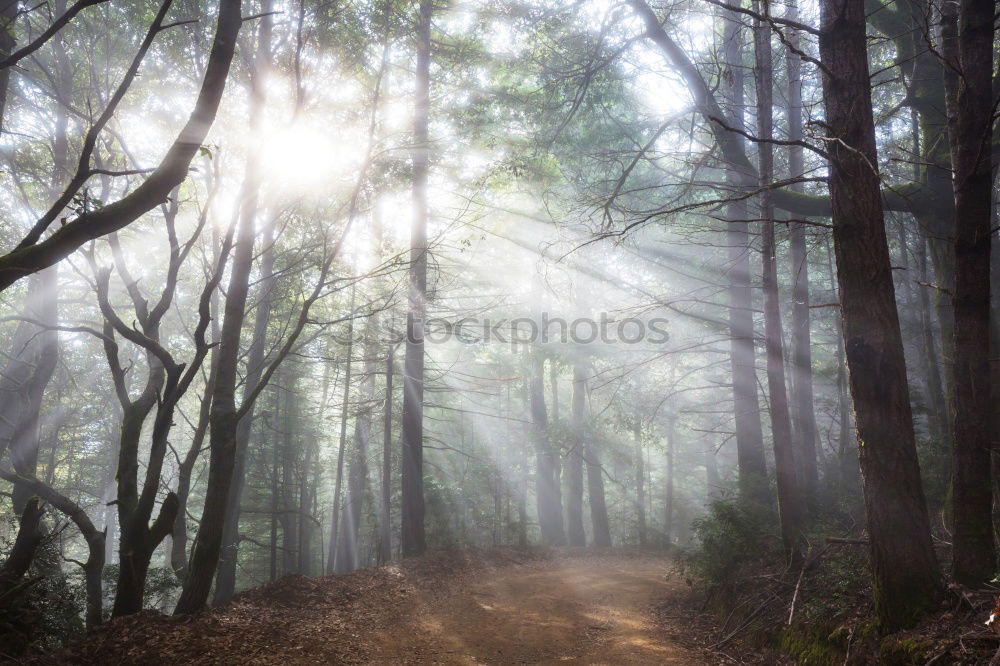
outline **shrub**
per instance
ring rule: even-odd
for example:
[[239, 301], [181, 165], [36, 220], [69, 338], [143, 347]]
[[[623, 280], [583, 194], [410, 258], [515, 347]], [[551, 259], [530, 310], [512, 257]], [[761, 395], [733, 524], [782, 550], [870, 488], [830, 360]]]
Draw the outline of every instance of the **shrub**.
[[712, 589], [732, 589], [750, 567], [768, 559], [775, 540], [771, 515], [765, 510], [749, 507], [730, 498], [713, 502], [707, 515], [694, 521], [693, 528], [695, 538], [693, 547], [682, 554], [681, 563], [684, 571], [688, 576]]

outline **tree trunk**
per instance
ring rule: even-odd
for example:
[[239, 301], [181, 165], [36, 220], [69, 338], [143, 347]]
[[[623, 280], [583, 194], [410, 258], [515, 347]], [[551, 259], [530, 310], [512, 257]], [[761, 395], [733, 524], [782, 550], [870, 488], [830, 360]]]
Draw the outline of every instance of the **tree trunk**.
[[[368, 475], [368, 456], [371, 433], [372, 403], [374, 399], [373, 382], [375, 371], [374, 355], [366, 353], [361, 391], [362, 404], [355, 416], [353, 456], [349, 470], [346, 496], [343, 504], [341, 534], [339, 539], [335, 568], [335, 573], [345, 573], [359, 569], [359, 539], [363, 505]], [[374, 332], [370, 330], [369, 337]]]
[[595, 437], [589, 437], [583, 440], [585, 447], [583, 453], [586, 464], [587, 474], [588, 495], [593, 533], [593, 546], [606, 548], [611, 547], [610, 525], [606, 503], [604, 485], [602, 459], [600, 445]]
[[568, 544], [572, 546], [586, 546], [586, 540], [583, 519], [583, 472], [585, 441], [587, 434], [585, 426], [586, 396], [586, 377], [584, 363], [580, 360], [575, 360], [573, 367], [572, 426], [575, 442], [569, 451], [566, 476], [567, 487], [566, 511]]
[[[817, 446], [818, 436], [813, 401], [813, 382], [811, 348], [809, 266], [806, 238], [806, 226], [802, 221], [792, 220], [789, 227], [791, 272], [793, 283], [791, 344], [792, 348], [792, 368], [791, 379], [792, 419], [797, 454], [796, 459], [800, 484], [810, 511], [815, 511], [818, 483]], [[803, 137], [801, 59], [790, 50], [786, 55], [788, 140], [801, 141]], [[791, 144], [788, 149], [789, 178], [804, 177], [803, 147]], [[799, 49], [799, 36], [797, 31], [790, 29], [787, 33], [791, 48]], [[794, 1], [787, 10], [789, 20], [798, 20], [798, 5]], [[804, 192], [803, 183], [795, 183], [789, 188], [797, 192]]]
[[991, 449], [992, 409], [990, 383], [990, 255], [993, 175], [991, 160], [993, 115], [992, 75], [995, 5], [991, 0], [962, 0], [956, 3], [942, 5], [942, 50], [950, 68], [958, 70], [948, 91], [955, 214], [955, 277], [953, 297], [954, 321], [952, 415], [953, 452], [952, 479], [954, 518], [952, 574], [959, 583], [978, 586], [994, 577], [996, 561], [992, 524]]
[[404, 393], [402, 418], [401, 549], [404, 557], [421, 555], [426, 549], [424, 522], [425, 509], [423, 487], [423, 405], [424, 383], [424, 325], [427, 289], [427, 229], [430, 212], [427, 191], [431, 145], [429, 139], [431, 29], [433, 0], [420, 0], [417, 28], [416, 77], [414, 127], [414, 147], [412, 152], [414, 217], [411, 231], [407, 331], [404, 367]]
[[[237, 425], [236, 440], [237, 451], [223, 532], [223, 548], [217, 574], [213, 605], [221, 605], [230, 599], [235, 592], [239, 542], [239, 526], [242, 496], [245, 481], [248, 453], [254, 419], [254, 409], [252, 405]], [[261, 259], [259, 295], [256, 307], [253, 333], [247, 357], [246, 376], [244, 382], [244, 396], [253, 391], [259, 383], [265, 366], [265, 350], [267, 339], [267, 330], [276, 279], [274, 273], [274, 244], [273, 220], [269, 219], [264, 222]], [[266, 60], [270, 59], [270, 27], [265, 31], [262, 23], [260, 49], [267, 49]], [[271, 18], [267, 17], [261, 20], [269, 22]]]
[[[254, 255], [255, 231], [261, 176], [259, 147], [252, 147], [247, 159], [247, 170], [240, 197], [240, 218], [218, 349], [218, 364], [215, 384], [213, 388], [209, 424], [209, 469], [205, 502], [190, 561], [188, 575], [174, 613], [179, 615], [196, 612], [206, 606], [221, 552], [227, 507], [237, 452], [238, 414], [235, 397], [242, 330], [245, 318], [250, 276]], [[260, 21], [260, 37], [255, 58], [255, 73], [252, 79], [249, 126], [252, 134], [261, 126], [266, 93], [263, 79], [270, 59], [269, 35], [271, 17], [265, 14]], [[262, 10], [270, 12], [270, 0], [263, 0]]]
[[[673, 537], [674, 505], [674, 492], [676, 433], [676, 417], [672, 414], [668, 419], [666, 449], [666, 481], [664, 510], [665, 514], [664, 529], [664, 546], [669, 549], [672, 545]], [[714, 454], [711, 461], [706, 456], [706, 468], [711, 476], [710, 462], [714, 463]]]
[[392, 441], [392, 407], [393, 395], [394, 347], [390, 346], [386, 355], [385, 371], [386, 377], [383, 419], [383, 441], [381, 475], [381, 497], [379, 531], [380, 535], [379, 544], [379, 564], [384, 565], [392, 560], [391, 503], [391, 483], [392, 461], [391, 457]]
[[537, 509], [542, 541], [545, 545], [556, 546], [565, 544], [565, 540], [560, 493], [554, 460], [557, 455], [553, 450], [549, 439], [548, 418], [544, 393], [544, 358], [537, 352], [531, 356], [532, 370], [529, 389], [530, 406], [536, 455], [536, 491]]
[[[755, 50], [755, 69], [757, 93], [757, 132], [762, 142], [759, 146], [759, 168], [761, 191], [759, 197], [762, 243], [762, 285], [764, 296], [765, 339], [771, 430], [773, 440], [781, 533], [786, 554], [792, 562], [800, 561], [803, 536], [802, 499], [799, 489], [785, 381], [784, 354], [778, 287], [774, 210], [768, 185], [773, 179], [773, 111], [772, 57], [769, 31], [759, 20], [755, 20], [754, 32]], [[765, 0], [762, 7], [765, 14], [769, 11]]]
[[[328, 575], [336, 572], [338, 548], [338, 544], [340, 537], [340, 516], [344, 463], [346, 455], [347, 439], [347, 423], [348, 419], [352, 373], [353, 341], [353, 320], [349, 320], [347, 327], [348, 341], [346, 349], [345, 370], [340, 419], [340, 430], [331, 521], [331, 529], [328, 547], [328, 557], [326, 571]], [[352, 284], [350, 302], [350, 310], [353, 316], [355, 309], [356, 288]]]
[[930, 609], [943, 588], [934, 555], [916, 451], [903, 352], [880, 195], [866, 43], [864, 0], [825, 0], [821, 4], [820, 57], [825, 66], [823, 88], [828, 134], [837, 140], [828, 142], [833, 232], [841, 301], [841, 315], [851, 391], [854, 401], [870, 545], [874, 600], [880, 626], [885, 632], [912, 625]]
[[[0, 5], [0, 59], [5, 59], [13, 53], [16, 47], [15, 33], [15, 22], [19, 12], [19, 2], [15, 0], [7, 0], [4, 4]], [[6, 117], [8, 93], [10, 82], [10, 77], [13, 67], [0, 68], [0, 129], [6, 129]]]
[[919, 279], [923, 284], [919, 286], [918, 295], [922, 341], [922, 354], [929, 404], [935, 424], [932, 429], [937, 445], [946, 447], [951, 438], [947, 431], [949, 427], [948, 413], [940, 370], [941, 364], [938, 354], [938, 346], [935, 340], [929, 291], [930, 277], [928, 271], [926, 241], [921, 237], [917, 256]]
[[19, 525], [14, 542], [9, 551], [6, 558], [0, 566], [0, 598], [2, 598], [19, 583], [21, 578], [27, 573], [34, 559], [36, 551], [44, 536], [41, 526], [41, 520], [44, 512], [37, 497], [30, 497], [25, 501], [25, 505], [20, 513]]
[[[749, 218], [746, 199], [739, 197], [727, 205], [727, 243], [729, 250], [729, 314], [731, 366], [740, 494], [743, 499], [764, 506], [770, 505], [771, 501], [768, 487], [755, 362], [754, 333], [750, 262], [750, 240], [747, 227]], [[742, 17], [727, 12], [724, 31], [726, 70], [725, 80], [732, 85], [727, 99], [736, 128], [743, 129], [744, 85], [744, 73], [740, 27]], [[736, 171], [737, 165], [732, 165], [727, 172], [727, 182], [730, 187], [739, 190], [744, 177]], [[736, 139], [742, 146], [742, 139]]]
[[297, 392], [298, 374], [290, 364], [282, 367], [284, 371], [282, 419], [279, 421], [281, 472], [280, 520], [282, 537], [282, 574], [298, 573], [299, 524], [298, 515], [301, 509], [296, 492], [296, 483], [301, 482], [303, 470], [299, 470], [299, 456], [300, 440], [297, 434], [299, 415]]
[[635, 450], [636, 509], [637, 533], [639, 546], [643, 548], [647, 547], [647, 538], [645, 486], [645, 471], [642, 441], [642, 430], [637, 413], [635, 422], [633, 426], [633, 435]]

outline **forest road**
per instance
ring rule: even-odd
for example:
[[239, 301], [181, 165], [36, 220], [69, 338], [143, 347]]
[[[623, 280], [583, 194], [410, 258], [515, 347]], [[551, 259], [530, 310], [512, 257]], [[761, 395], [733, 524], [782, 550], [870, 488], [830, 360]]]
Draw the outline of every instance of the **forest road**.
[[450, 665], [563, 664], [706, 664], [703, 655], [675, 643], [658, 627], [654, 615], [654, 607], [672, 595], [683, 596], [682, 584], [668, 573], [667, 563], [643, 558], [568, 558], [498, 569], [472, 581], [468, 587], [434, 598], [417, 597], [400, 624], [379, 632], [370, 664], [446, 664]]

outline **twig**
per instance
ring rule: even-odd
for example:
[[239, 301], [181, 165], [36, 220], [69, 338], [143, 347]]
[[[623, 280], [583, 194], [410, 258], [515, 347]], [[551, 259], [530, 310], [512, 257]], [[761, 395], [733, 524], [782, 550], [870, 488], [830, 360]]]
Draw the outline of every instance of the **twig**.
[[786, 626], [791, 626], [793, 619], [797, 600], [809, 558], [807, 553], [806, 557], [804, 558], [791, 600], [789, 614], [786, 624]]
[[869, 541], [862, 539], [856, 539], [833, 537], [826, 537], [825, 542], [831, 544], [863, 545], [869, 545]]

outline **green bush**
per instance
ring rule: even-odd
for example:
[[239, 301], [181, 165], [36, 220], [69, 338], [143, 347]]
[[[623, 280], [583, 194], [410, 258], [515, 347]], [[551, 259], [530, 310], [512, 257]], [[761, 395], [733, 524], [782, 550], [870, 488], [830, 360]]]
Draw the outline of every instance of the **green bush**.
[[[157, 609], [166, 612], [170, 609], [181, 586], [173, 570], [168, 567], [160, 567], [150, 566], [147, 572], [143, 603], [144, 607]], [[118, 564], [105, 565], [102, 576], [104, 595], [104, 617], [108, 620], [116, 592], [120, 569]]]
[[[14, 656], [33, 646], [45, 649], [54, 649], [83, 635], [84, 629], [82, 614], [84, 607], [83, 577], [75, 571], [67, 574], [61, 570], [62, 560], [55, 534], [50, 527], [47, 536], [38, 547], [31, 568], [16, 587], [0, 598], [0, 645], [3, 645], [2, 656]], [[16, 530], [16, 518], [10, 516], [0, 532], [0, 561], [4, 560], [12, 545]]]
[[775, 541], [771, 516], [766, 510], [746, 506], [734, 500], [717, 500], [710, 506], [708, 514], [693, 522], [694, 546], [682, 554], [681, 564], [686, 575], [711, 589], [720, 588], [731, 589], [751, 566], [768, 559], [770, 549]]

